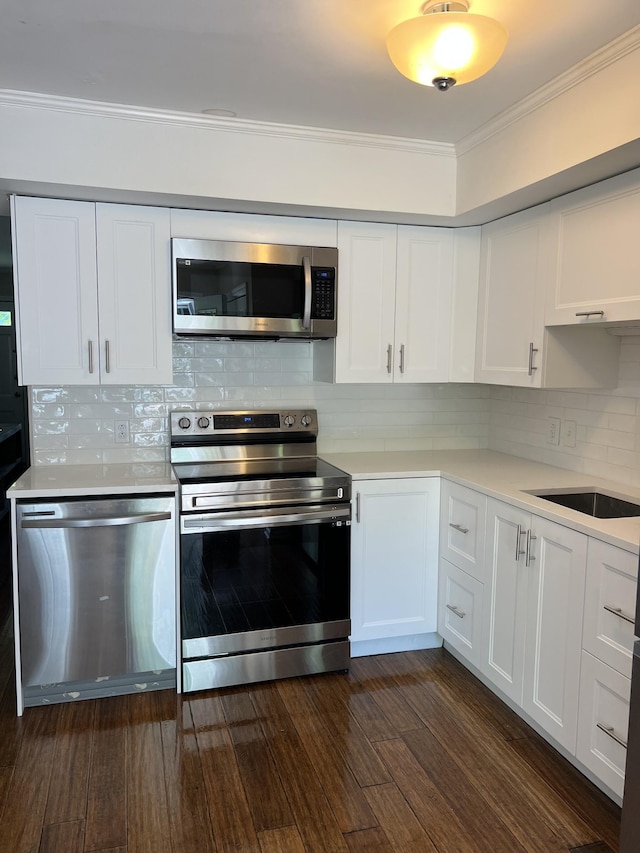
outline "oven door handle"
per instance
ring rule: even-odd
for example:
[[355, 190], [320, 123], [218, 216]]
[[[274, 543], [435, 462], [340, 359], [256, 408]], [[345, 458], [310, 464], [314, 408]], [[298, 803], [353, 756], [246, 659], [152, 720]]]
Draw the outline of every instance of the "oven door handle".
[[329, 521], [336, 521], [342, 523], [349, 522], [351, 515], [350, 505], [337, 507], [333, 506], [321, 509], [315, 508], [301, 508], [293, 510], [289, 507], [280, 510], [275, 509], [262, 513], [252, 511], [233, 513], [224, 512], [193, 516], [181, 516], [181, 531], [185, 533], [210, 532], [218, 530], [244, 529], [311, 524]]

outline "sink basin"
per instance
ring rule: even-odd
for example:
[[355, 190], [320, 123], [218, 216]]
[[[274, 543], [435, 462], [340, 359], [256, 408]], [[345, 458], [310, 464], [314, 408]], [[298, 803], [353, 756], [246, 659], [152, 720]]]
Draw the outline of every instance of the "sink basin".
[[597, 518], [616, 518], [640, 516], [640, 505], [618, 497], [601, 492], [593, 491], [581, 491], [577, 492], [553, 493], [536, 492], [531, 493], [543, 499]]

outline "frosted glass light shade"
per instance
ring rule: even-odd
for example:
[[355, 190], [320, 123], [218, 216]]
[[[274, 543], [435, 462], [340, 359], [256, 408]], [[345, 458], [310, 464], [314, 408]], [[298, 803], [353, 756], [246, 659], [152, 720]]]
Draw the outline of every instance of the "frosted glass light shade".
[[394, 65], [406, 77], [423, 85], [432, 85], [435, 78], [451, 78], [459, 85], [477, 79], [488, 71], [496, 64], [503, 52], [507, 41], [507, 31], [500, 23], [489, 17], [463, 12], [442, 11], [428, 13], [401, 23], [390, 31], [387, 37], [387, 50]]

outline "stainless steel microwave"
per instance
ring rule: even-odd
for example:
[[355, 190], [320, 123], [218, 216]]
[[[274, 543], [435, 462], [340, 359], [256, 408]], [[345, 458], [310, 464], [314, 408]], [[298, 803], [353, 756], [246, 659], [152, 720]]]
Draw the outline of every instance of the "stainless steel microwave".
[[244, 338], [248, 337], [314, 339], [335, 337], [337, 330], [337, 249], [174, 238], [172, 242], [173, 328], [176, 335], [204, 335], [212, 337]]

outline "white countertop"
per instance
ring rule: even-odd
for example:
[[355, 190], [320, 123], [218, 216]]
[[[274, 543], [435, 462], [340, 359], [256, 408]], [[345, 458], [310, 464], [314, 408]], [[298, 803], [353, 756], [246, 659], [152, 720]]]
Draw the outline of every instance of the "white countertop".
[[557, 505], [526, 493], [532, 490], [561, 490], [582, 487], [589, 491], [603, 491], [640, 504], [640, 490], [626, 485], [488, 450], [443, 450], [439, 451], [406, 451], [321, 454], [323, 459], [350, 474], [354, 481], [354, 494], [359, 480], [411, 477], [441, 476], [559, 523], [638, 554], [640, 541], [640, 518], [599, 519]]
[[7, 491], [7, 498], [16, 499], [63, 498], [67, 497], [117, 495], [157, 493], [176, 493], [178, 484], [169, 463], [136, 463], [126, 464], [120, 463], [108, 465], [55, 465], [30, 467]]

